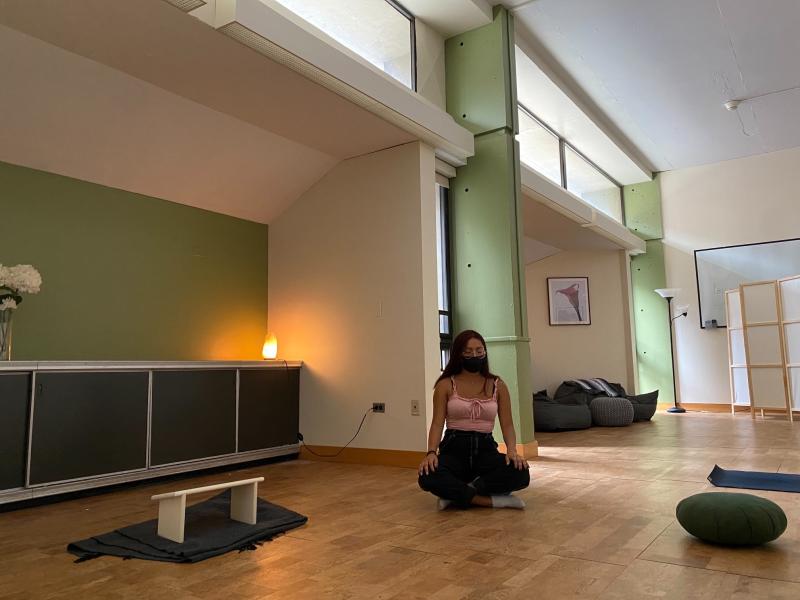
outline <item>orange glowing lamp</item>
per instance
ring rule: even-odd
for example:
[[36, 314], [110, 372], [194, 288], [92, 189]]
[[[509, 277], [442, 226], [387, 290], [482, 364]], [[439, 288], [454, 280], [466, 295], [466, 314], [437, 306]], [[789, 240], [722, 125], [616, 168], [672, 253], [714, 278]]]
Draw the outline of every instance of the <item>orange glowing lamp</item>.
[[265, 340], [262, 349], [262, 355], [264, 359], [270, 360], [274, 360], [277, 356], [278, 344], [276, 336], [272, 333], [268, 333], [265, 338]]

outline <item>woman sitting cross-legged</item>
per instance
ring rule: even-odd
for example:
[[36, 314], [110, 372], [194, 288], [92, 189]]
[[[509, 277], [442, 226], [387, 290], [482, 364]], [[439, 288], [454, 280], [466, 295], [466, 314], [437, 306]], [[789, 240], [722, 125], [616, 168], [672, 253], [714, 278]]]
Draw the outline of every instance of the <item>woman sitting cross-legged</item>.
[[[434, 389], [433, 402], [433, 416], [428, 439], [428, 453], [419, 468], [419, 486], [439, 497], [439, 509], [446, 508], [450, 503], [462, 507], [470, 506], [525, 508], [525, 502], [509, 493], [528, 487], [530, 480], [527, 461], [516, 452], [516, 437], [513, 424], [509, 392], [502, 380], [490, 372], [484, 339], [477, 331], [467, 330], [460, 333], [453, 342], [449, 361]], [[501, 454], [492, 434], [496, 416], [498, 416], [508, 454]], [[441, 436], [446, 421], [447, 429]]]

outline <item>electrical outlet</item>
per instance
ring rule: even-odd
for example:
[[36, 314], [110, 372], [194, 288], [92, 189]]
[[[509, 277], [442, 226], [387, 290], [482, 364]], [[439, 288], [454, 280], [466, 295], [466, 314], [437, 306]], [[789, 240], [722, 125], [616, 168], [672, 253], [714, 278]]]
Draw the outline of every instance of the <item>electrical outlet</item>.
[[412, 399], [411, 402], [411, 415], [414, 416], [419, 416], [420, 414], [420, 410], [419, 401], [416, 399]]
[[372, 405], [372, 411], [375, 413], [385, 413], [385, 403], [379, 402], [374, 402]]

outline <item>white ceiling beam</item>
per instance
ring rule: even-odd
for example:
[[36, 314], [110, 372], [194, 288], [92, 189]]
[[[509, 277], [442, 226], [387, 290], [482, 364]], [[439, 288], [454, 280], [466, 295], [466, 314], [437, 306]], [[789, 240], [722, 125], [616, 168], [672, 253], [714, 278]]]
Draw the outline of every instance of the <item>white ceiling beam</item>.
[[570, 192], [562, 188], [533, 170], [523, 165], [521, 169], [521, 185], [523, 193], [528, 197], [546, 206], [552, 210], [568, 218], [580, 226], [594, 232], [632, 254], [640, 254], [646, 251], [646, 243], [620, 223], [596, 209]]
[[219, 31], [301, 74], [417, 137], [434, 148], [437, 156], [449, 163], [458, 166], [466, 165], [466, 159], [474, 154], [474, 137], [468, 130], [458, 125], [450, 115], [377, 68], [323, 32], [309, 24], [286, 8], [273, 0], [209, 0], [208, 4], [190, 13]]

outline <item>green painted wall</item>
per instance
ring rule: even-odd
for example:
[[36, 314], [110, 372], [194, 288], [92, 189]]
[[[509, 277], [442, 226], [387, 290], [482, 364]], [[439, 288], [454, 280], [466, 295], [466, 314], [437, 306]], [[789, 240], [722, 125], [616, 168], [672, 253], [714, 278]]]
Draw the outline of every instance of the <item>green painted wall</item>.
[[40, 294], [27, 296], [15, 313], [12, 358], [18, 360], [186, 360], [259, 359], [267, 318], [267, 226], [128, 192], [0, 162], [0, 264], [32, 263], [42, 273], [43, 285]]
[[664, 256], [660, 185], [659, 177], [652, 181], [626, 186], [624, 192], [626, 226], [646, 241], [646, 254], [633, 257], [631, 261], [631, 273], [639, 391], [644, 392], [659, 389], [659, 401], [673, 403], [674, 397], [667, 302], [653, 291], [656, 289], [667, 287]]
[[496, 7], [492, 24], [449, 38], [445, 44], [448, 112], [462, 125], [475, 133], [475, 154], [457, 173], [450, 186], [454, 323], [457, 331], [469, 328], [481, 332], [486, 339], [493, 369], [507, 381], [511, 395], [518, 442], [523, 443], [534, 440], [532, 405], [531, 365], [521, 253], [521, 220], [519, 168], [519, 151], [515, 136], [518, 129], [515, 80], [513, 18], [504, 8]]

